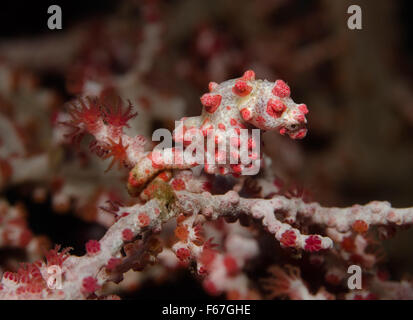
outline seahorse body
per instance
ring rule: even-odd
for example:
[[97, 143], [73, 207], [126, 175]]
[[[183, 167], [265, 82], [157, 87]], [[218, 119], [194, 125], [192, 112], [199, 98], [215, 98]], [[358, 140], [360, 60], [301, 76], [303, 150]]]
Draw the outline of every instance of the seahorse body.
[[[284, 81], [280, 80], [273, 82], [265, 80], [255, 80], [255, 73], [249, 69], [241, 78], [226, 81], [219, 84], [213, 82], [209, 83], [209, 92], [204, 94], [201, 98], [201, 102], [204, 107], [200, 116], [182, 118], [173, 134], [174, 142], [182, 144], [185, 151], [189, 144], [193, 147], [197, 142], [205, 151], [205, 156], [199, 161], [187, 161], [179, 148], [172, 148], [167, 150], [150, 152], [134, 167], [130, 173], [128, 184], [128, 190], [132, 195], [136, 195], [161, 171], [171, 169], [186, 169], [203, 163], [205, 172], [212, 174], [242, 174], [260, 159], [260, 155], [255, 152], [260, 143], [259, 139], [251, 135], [251, 129], [272, 130], [277, 130], [283, 135], [287, 134], [294, 139], [300, 139], [306, 136], [307, 131], [305, 127], [308, 110], [305, 104], [296, 104], [290, 97], [290, 89]], [[241, 156], [237, 149], [242, 143], [246, 143], [246, 149], [240, 149], [247, 152], [247, 156], [250, 161], [246, 163], [235, 160]], [[207, 148], [207, 143], [212, 139], [215, 143], [215, 148]], [[217, 149], [220, 143], [228, 147], [222, 149]]]

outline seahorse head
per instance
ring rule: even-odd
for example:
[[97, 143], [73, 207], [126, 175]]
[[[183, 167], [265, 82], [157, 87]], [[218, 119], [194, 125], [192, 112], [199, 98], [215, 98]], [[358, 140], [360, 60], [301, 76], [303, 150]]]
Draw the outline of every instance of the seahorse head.
[[[273, 82], [265, 80], [256, 80], [252, 71], [247, 71], [241, 79], [234, 80], [234, 88], [236, 93], [239, 88], [248, 87], [248, 93], [238, 105], [240, 111], [243, 119], [247, 122], [262, 130], [277, 130], [283, 135], [287, 134], [294, 139], [300, 139], [304, 138], [307, 132], [306, 125], [307, 122], [306, 117], [308, 110], [306, 104], [296, 104], [290, 97], [291, 92], [289, 87], [284, 81], [280, 80]], [[249, 77], [245, 75], [249, 73]]]

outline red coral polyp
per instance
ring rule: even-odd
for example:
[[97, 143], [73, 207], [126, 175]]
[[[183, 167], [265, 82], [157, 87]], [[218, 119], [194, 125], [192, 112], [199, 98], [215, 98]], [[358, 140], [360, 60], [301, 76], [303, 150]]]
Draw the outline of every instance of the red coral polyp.
[[175, 232], [174, 232], [177, 238], [181, 241], [186, 242], [188, 239], [189, 234], [188, 227], [185, 225], [180, 225], [176, 227]]
[[275, 83], [275, 85], [272, 91], [273, 94], [281, 98], [285, 98], [290, 96], [291, 92], [289, 86], [282, 80], [277, 80]]
[[101, 248], [99, 241], [95, 240], [89, 240], [86, 244], [86, 250], [88, 254], [92, 255], [100, 252]]
[[184, 181], [181, 179], [177, 178], [172, 181], [172, 186], [174, 190], [178, 191], [185, 190], [186, 186]]
[[60, 245], [56, 245], [54, 249], [50, 250], [46, 255], [47, 265], [50, 266], [54, 265], [61, 266], [62, 266], [63, 263], [69, 256], [68, 252], [72, 249], [70, 248], [66, 248], [59, 252], [60, 248]]
[[367, 232], [367, 231], [369, 227], [367, 223], [365, 221], [361, 220], [357, 220], [353, 223], [352, 228], [353, 230], [358, 233], [363, 233]]
[[116, 103], [105, 107], [103, 110], [104, 118], [105, 122], [113, 126], [122, 128], [123, 127], [128, 127], [129, 129], [128, 121], [133, 118], [137, 116], [137, 112], [133, 113], [133, 107], [130, 101], [128, 101], [128, 107], [124, 110], [123, 104], [120, 98], [116, 102]]
[[252, 91], [252, 87], [248, 85], [246, 81], [238, 80], [233, 87], [232, 90], [233, 93], [241, 97], [244, 97], [248, 95]]
[[138, 220], [141, 227], [146, 227], [150, 224], [150, 220], [149, 216], [145, 213], [140, 213], [138, 216]]
[[89, 132], [93, 133], [97, 131], [101, 124], [100, 122], [102, 114], [101, 109], [97, 100], [87, 97], [86, 100], [79, 98], [76, 103], [72, 103], [72, 108], [68, 111], [71, 117], [71, 121], [65, 124], [70, 124], [76, 127], [80, 127], [82, 123], [86, 127], [85, 129]]
[[272, 117], [277, 118], [281, 117], [282, 114], [287, 108], [284, 103], [280, 100], [269, 99], [269, 100], [267, 103], [267, 113]]
[[99, 289], [99, 287], [95, 278], [91, 276], [90, 276], [83, 279], [82, 284], [83, 291], [86, 293], [92, 293]]
[[252, 70], [249, 70], [245, 71], [241, 79], [244, 80], [248, 81], [255, 80], [255, 72]]
[[291, 247], [295, 246], [297, 237], [295, 232], [292, 230], [286, 230], [282, 235], [280, 241], [283, 246], [287, 247]]
[[205, 110], [209, 113], [214, 113], [218, 108], [221, 102], [222, 98], [222, 96], [220, 95], [215, 95], [205, 94], [200, 98], [202, 105], [206, 106], [205, 107]]
[[112, 157], [114, 158], [112, 160], [105, 172], [108, 172], [113, 166], [117, 161], [119, 170], [125, 162], [127, 158], [127, 152], [126, 152], [129, 146], [130, 145], [123, 145], [123, 142], [121, 137], [120, 136], [118, 142], [116, 142], [110, 138], [108, 139], [110, 144], [109, 144], [107, 148], [108, 152], [101, 158], [106, 159]]
[[176, 255], [180, 261], [185, 262], [189, 259], [190, 255], [190, 251], [186, 248], [181, 248], [177, 250]]
[[133, 239], [134, 235], [131, 229], [127, 228], [122, 231], [122, 237], [124, 241], [131, 241]]
[[312, 235], [308, 237], [305, 242], [305, 250], [311, 252], [316, 252], [322, 249], [322, 243], [320, 237], [319, 237], [316, 235]]
[[110, 258], [106, 266], [106, 269], [110, 271], [114, 270], [119, 264], [120, 264], [121, 260], [120, 258]]

